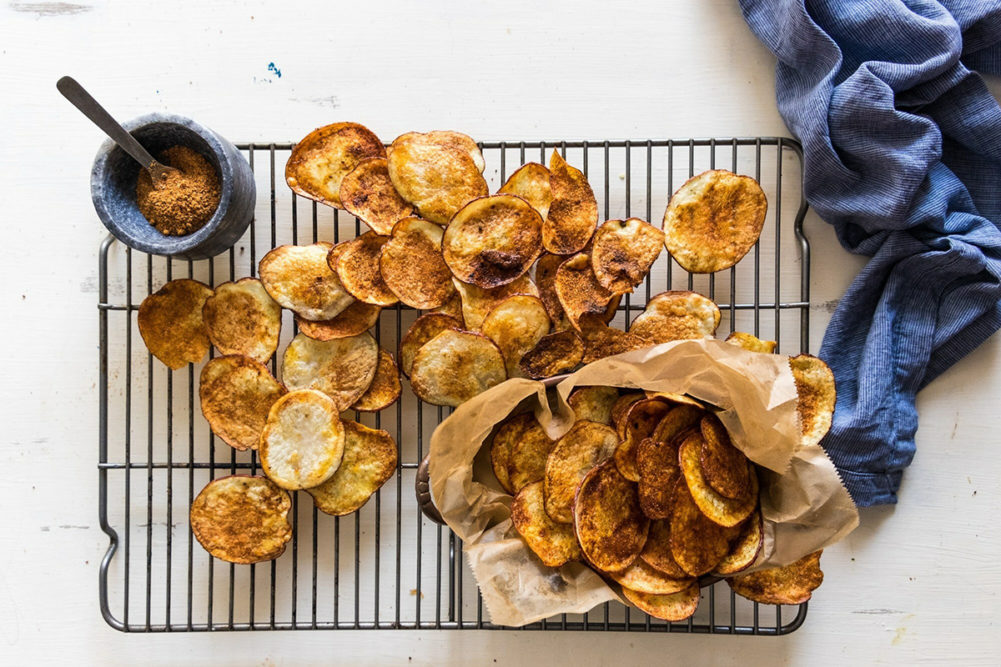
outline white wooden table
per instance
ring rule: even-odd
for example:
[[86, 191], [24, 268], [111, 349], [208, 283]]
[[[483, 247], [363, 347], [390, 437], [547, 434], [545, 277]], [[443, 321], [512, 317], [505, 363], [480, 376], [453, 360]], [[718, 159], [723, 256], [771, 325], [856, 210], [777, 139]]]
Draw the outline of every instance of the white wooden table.
[[[860, 529], [824, 554], [825, 585], [815, 595], [804, 627], [784, 638], [532, 632], [339, 632], [123, 635], [106, 627], [97, 608], [97, 570], [108, 541], [97, 525], [97, 247], [104, 234], [89, 201], [88, 171], [101, 136], [54, 91], [59, 75], [73, 74], [121, 119], [159, 109], [191, 116], [236, 141], [294, 140], [313, 127], [337, 120], [359, 120], [389, 138], [412, 129], [457, 128], [481, 140], [787, 135], [774, 104], [773, 59], [749, 32], [732, 0], [696, 0], [628, 5], [507, 1], [503, 4], [465, 3], [275, 3], [259, 8], [238, 3], [94, 3], [11, 2], [0, 8], [0, 63], [6, 76], [1, 108], [0, 190], [7, 241], [0, 271], [6, 377], [2, 384], [4, 481], [0, 485], [5, 530], [0, 533], [0, 655], [6, 665], [36, 660], [95, 664], [184, 661], [220, 664], [377, 664], [391, 662], [446, 664], [738, 663], [996, 663], [1001, 640], [994, 621], [999, 617], [1001, 460], [997, 447], [1000, 342], [994, 338], [923, 392], [917, 457], [905, 477], [899, 506], [864, 511]], [[830, 228], [811, 213], [805, 227], [813, 245], [812, 348], [817, 349], [832, 306], [863, 262], [840, 249]]]

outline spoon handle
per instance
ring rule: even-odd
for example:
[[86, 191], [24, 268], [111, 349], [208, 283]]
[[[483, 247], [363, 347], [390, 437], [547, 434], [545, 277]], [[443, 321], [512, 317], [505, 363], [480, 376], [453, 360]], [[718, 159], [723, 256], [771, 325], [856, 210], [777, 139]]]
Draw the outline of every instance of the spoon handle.
[[56, 86], [60, 93], [122, 148], [148, 170], [158, 164], [146, 149], [129, 133], [73, 78], [68, 76], [64, 76], [57, 81]]

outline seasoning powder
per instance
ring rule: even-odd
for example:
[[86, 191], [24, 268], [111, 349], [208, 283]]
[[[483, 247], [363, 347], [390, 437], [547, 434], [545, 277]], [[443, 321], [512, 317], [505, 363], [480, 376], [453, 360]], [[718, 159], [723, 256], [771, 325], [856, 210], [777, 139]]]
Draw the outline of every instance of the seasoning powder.
[[162, 152], [157, 158], [164, 164], [178, 169], [154, 186], [150, 174], [144, 169], [140, 171], [136, 190], [138, 208], [147, 220], [164, 235], [183, 236], [197, 231], [212, 217], [219, 203], [221, 190], [219, 176], [207, 159], [197, 152], [185, 146], [174, 146]]

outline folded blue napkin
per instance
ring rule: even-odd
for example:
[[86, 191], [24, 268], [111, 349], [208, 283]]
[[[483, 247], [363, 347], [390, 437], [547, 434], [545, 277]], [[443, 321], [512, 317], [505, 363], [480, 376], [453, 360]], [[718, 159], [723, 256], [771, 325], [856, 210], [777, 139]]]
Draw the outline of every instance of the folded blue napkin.
[[776, 87], [780, 114], [804, 148], [804, 190], [809, 203], [832, 225], [846, 250], [873, 257], [841, 299], [819, 353], [835, 373], [838, 395], [833, 428], [823, 443], [858, 505], [895, 503], [903, 471], [913, 458], [918, 424], [914, 394], [1001, 327], [1001, 110], [976, 71], [1001, 75], [1001, 3], [997, 0], [738, 0], [751, 30], [778, 56]]

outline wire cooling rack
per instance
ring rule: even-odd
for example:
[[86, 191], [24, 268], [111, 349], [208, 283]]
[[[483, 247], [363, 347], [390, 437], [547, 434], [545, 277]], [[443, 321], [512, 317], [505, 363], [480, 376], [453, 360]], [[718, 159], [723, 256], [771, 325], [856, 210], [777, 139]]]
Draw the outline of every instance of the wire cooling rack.
[[[261, 471], [255, 452], [237, 452], [211, 434], [196, 402], [200, 364], [172, 372], [148, 353], [139, 335], [135, 317], [140, 301], [170, 279], [191, 277], [212, 285], [256, 274], [258, 259], [271, 248], [284, 243], [336, 242], [358, 235], [365, 227], [351, 216], [293, 195], [281, 178], [292, 144], [245, 144], [240, 146], [255, 171], [259, 196], [255, 223], [231, 250], [211, 260], [173, 260], [132, 251], [109, 236], [99, 248], [99, 311], [100, 334], [99, 507], [101, 526], [111, 540], [100, 567], [100, 605], [104, 619], [115, 629], [132, 632], [304, 629], [492, 629], [454, 533], [422, 516], [414, 496], [415, 475], [434, 428], [450, 411], [418, 401], [405, 381], [401, 401], [381, 413], [350, 415], [362, 423], [389, 430], [400, 446], [397, 474], [356, 514], [337, 518], [317, 512], [307, 494], [295, 493], [290, 517], [295, 535], [284, 556], [265, 564], [237, 566], [212, 559], [192, 537], [187, 519], [191, 500], [214, 477]], [[589, 176], [604, 220], [637, 216], [659, 225], [670, 193], [688, 178], [706, 169], [724, 168], [756, 177], [768, 197], [769, 209], [760, 242], [735, 268], [713, 275], [690, 276], [663, 252], [643, 286], [623, 299], [613, 325], [625, 329], [651, 296], [667, 289], [695, 289], [715, 299], [723, 314], [719, 335], [738, 329], [778, 341], [781, 353], [809, 351], [809, 246], [801, 226], [807, 207], [801, 191], [802, 157], [798, 143], [786, 138], [701, 139], [582, 142], [487, 142], [482, 147], [492, 193], [521, 163], [547, 160], [554, 148]], [[696, 616], [681, 623], [666, 623], [617, 603], [607, 603], [584, 614], [566, 614], [524, 627], [531, 630], [585, 630], [779, 635], [796, 630], [806, 618], [807, 604], [782, 608], [757, 604], [733, 595], [724, 582], [705, 588]], [[401, 306], [384, 310], [374, 333], [382, 346], [395, 353], [399, 339], [420, 313]], [[279, 355], [295, 331], [290, 313], [285, 311]]]

